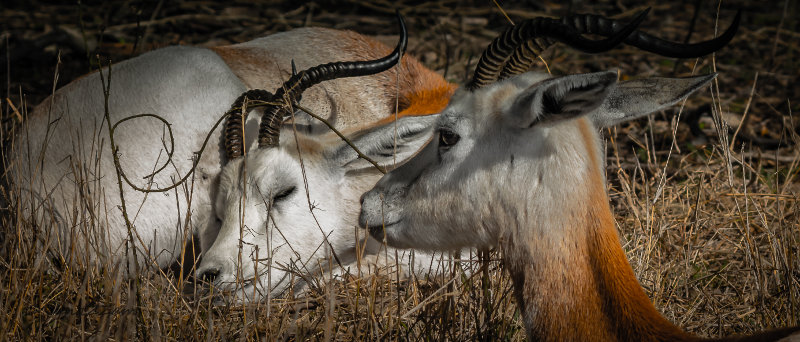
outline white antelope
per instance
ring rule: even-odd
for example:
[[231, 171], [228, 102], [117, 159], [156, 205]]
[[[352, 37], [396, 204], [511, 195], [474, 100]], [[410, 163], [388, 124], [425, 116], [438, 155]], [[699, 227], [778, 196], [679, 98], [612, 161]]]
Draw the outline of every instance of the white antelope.
[[[309, 90], [299, 104], [332, 122], [336, 128], [345, 130], [381, 120], [390, 121], [399, 102], [400, 115], [437, 113], [443, 108], [455, 88], [411, 57], [403, 57], [397, 68], [381, 73], [397, 63], [406, 44], [406, 32], [402, 25], [401, 41], [394, 51], [372, 39], [353, 32], [319, 28], [304, 28], [272, 35], [241, 44], [208, 49], [176, 46], [156, 50], [71, 82], [35, 108], [14, 140], [10, 181], [19, 189], [20, 219], [52, 235], [46, 247], [65, 263], [80, 262], [110, 267], [122, 261], [132, 264], [133, 255], [126, 246], [128, 230], [120, 209], [122, 205], [104, 116], [105, 108], [101, 75], [110, 81], [108, 104], [111, 124], [129, 116], [144, 113], [158, 114], [172, 124], [175, 144], [171, 147], [162, 122], [152, 118], [128, 121], [119, 126], [114, 137], [122, 168], [136, 185], [143, 188], [165, 188], [190, 171], [196, 153], [211, 128], [239, 95], [251, 88], [279, 88], [291, 75], [291, 61], [306, 67], [337, 60], [374, 60], [348, 64], [351, 68], [335, 76], [364, 75], [368, 76], [333, 80]], [[216, 192], [225, 155], [222, 147], [207, 150], [198, 157], [196, 174], [179, 188], [163, 193], [141, 193], [124, 184], [121, 189], [133, 228], [132, 235], [140, 266], [167, 267], [180, 258], [184, 245], [199, 236], [203, 251], [209, 249], [221, 224], [217, 219], [228, 207], [215, 207]], [[319, 224], [328, 232], [338, 229], [351, 233], [356, 221], [359, 195], [378, 179], [361, 184], [358, 176], [334, 178], [338, 171], [326, 169], [355, 156], [341, 150], [334, 161], [317, 161], [314, 154], [306, 156], [306, 177], [313, 186], [335, 180], [322, 198], [314, 189], [309, 190]], [[310, 224], [302, 212], [308, 205], [300, 206], [303, 190], [299, 172], [286, 175], [281, 166], [295, 170], [296, 153], [288, 150], [283, 154], [255, 153], [249, 167], [265, 170], [261, 190], [274, 191], [273, 182], [296, 185], [298, 196], [271, 211], [275, 217], [299, 213], [285, 233], [312, 241], [321, 241], [318, 224]], [[315, 140], [311, 136], [326, 127], [299, 111], [294, 122], [304, 134], [298, 134], [301, 150], [310, 151], [313, 144], [323, 142], [332, 149], [342, 145], [325, 135]], [[395, 133], [370, 127], [357, 133], [385, 143], [374, 135]], [[247, 138], [257, 136], [257, 119], [246, 121]], [[230, 171], [223, 178], [223, 194], [231, 194], [231, 179], [236, 171]], [[408, 144], [420, 135], [400, 136], [401, 159]], [[294, 249], [296, 259], [310, 259], [312, 252], [305, 248]], [[352, 235], [334, 243], [334, 247], [356, 245]], [[340, 217], [348, 204], [352, 223], [345, 224]], [[212, 147], [222, 140], [219, 130], [209, 138]], [[347, 170], [359, 174], [358, 162], [352, 162]], [[386, 149], [364, 148], [368, 152], [386, 153]], [[171, 149], [174, 157], [167, 162], [167, 154]], [[166, 163], [166, 169], [149, 176]], [[413, 128], [417, 134], [423, 131], [418, 125]], [[273, 261], [289, 264], [290, 259]], [[327, 78], [323, 71], [318, 80]], [[241, 159], [230, 164], [242, 165]], [[207, 259], [214, 259], [213, 249]]]
[[[406, 163], [385, 175], [362, 199], [361, 225], [368, 227], [372, 235], [393, 247], [432, 250], [500, 246], [504, 266], [510, 273], [530, 341], [659, 341], [698, 340], [662, 318], [639, 285], [620, 245], [605, 190], [604, 161], [597, 129], [643, 116], [670, 106], [706, 85], [715, 74], [682, 78], [652, 78], [619, 82], [614, 71], [554, 77], [536, 71], [516, 75], [543, 48], [528, 49], [524, 43], [555, 36], [570, 37], [573, 47], [598, 51], [613, 46], [613, 39], [592, 42], [581, 38], [578, 22], [605, 36], [617, 32], [626, 43], [645, 44], [661, 54], [674, 48], [698, 56], [702, 44], [685, 47], [661, 43], [651, 36], [628, 31], [590, 14], [560, 21], [536, 18], [509, 29], [492, 43], [480, 61], [469, 89], [459, 89], [437, 120], [434, 139]], [[752, 340], [773, 340], [789, 336], [797, 327], [754, 335]], [[731, 26], [705, 53], [714, 51], [731, 39], [739, 22], [739, 14]], [[496, 82], [499, 74], [509, 77]]]
[[[293, 284], [304, 285], [306, 276], [342, 269], [333, 265], [357, 265], [360, 256], [369, 256], [369, 264], [404, 261], [399, 266], [407, 265], [421, 274], [443, 270], [430, 254], [412, 255], [408, 252], [398, 251], [401, 260], [394, 260], [395, 250], [380, 253], [382, 245], [367, 234], [359, 234], [357, 223], [360, 196], [374, 185], [383, 173], [364, 159], [334, 132], [314, 135], [294, 133], [296, 126], [290, 123], [295, 102], [308, 87], [325, 79], [340, 77], [365, 66], [352, 63], [332, 63], [318, 66], [294, 75], [273, 94], [250, 93], [255, 97], [270, 103], [262, 116], [258, 136], [258, 146], [245, 154], [241, 127], [243, 119], [238, 110], [247, 94], [237, 100], [229, 114], [225, 129], [226, 163], [221, 172], [215, 205], [217, 219], [223, 224], [210, 248], [204, 249], [196, 275], [240, 301], [251, 301], [283, 293]], [[435, 115], [420, 115], [442, 110], [455, 87], [426, 69], [403, 81], [401, 92], [409, 87], [417, 89], [405, 101], [410, 102], [396, 120], [389, 118], [344, 132], [361, 153], [383, 168], [409, 157], [431, 138]]]

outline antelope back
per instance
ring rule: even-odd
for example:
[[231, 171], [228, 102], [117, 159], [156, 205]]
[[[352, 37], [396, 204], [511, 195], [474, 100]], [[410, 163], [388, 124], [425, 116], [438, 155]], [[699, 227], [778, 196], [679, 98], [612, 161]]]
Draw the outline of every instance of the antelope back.
[[[300, 105], [325, 118], [340, 128], [347, 128], [374, 122], [385, 118], [397, 109], [403, 114], [431, 114], [440, 112], [444, 108], [455, 89], [454, 85], [447, 83], [442, 77], [421, 65], [416, 59], [405, 55], [399, 64], [387, 71], [372, 75], [327, 81], [304, 92]], [[232, 70], [248, 88], [275, 89], [291, 76], [291, 62], [301, 69], [332, 61], [369, 60], [377, 59], [390, 53], [392, 49], [374, 39], [354, 32], [320, 28], [304, 28], [269, 36], [240, 44], [212, 49], [223, 58]], [[301, 124], [311, 124], [309, 130], [316, 133], [327, 129], [324, 125], [303, 116]], [[297, 41], [306, 42], [300, 45]]]
[[[171, 184], [190, 170], [193, 158], [200, 157], [194, 180], [172, 191], [156, 194], [144, 194], [124, 185], [122, 191], [137, 238], [140, 265], [168, 266], [180, 254], [183, 242], [191, 234], [218, 229], [212, 203], [222, 159], [217, 143], [221, 140], [219, 129], [211, 134], [209, 148], [200, 155], [196, 154], [211, 127], [238, 95], [253, 87], [265, 88], [276, 87], [289, 77], [292, 58], [302, 67], [346, 59], [362, 59], [387, 53], [389, 48], [357, 33], [315, 28], [306, 28], [264, 37], [247, 43], [210, 49], [190, 47], [169, 47], [146, 53], [102, 70], [109, 90], [108, 111], [111, 124], [131, 115], [146, 113], [157, 114], [171, 124], [175, 145], [171, 147], [164, 123], [151, 118], [128, 121], [118, 127], [115, 137], [122, 168], [133, 183], [144, 188], [158, 188]], [[80, 254], [91, 262], [99, 256], [109, 256], [106, 261], [112, 264], [124, 259], [124, 248], [128, 230], [120, 212], [121, 204], [114, 164], [108, 141], [108, 127], [104, 121], [105, 99], [100, 73], [92, 73], [59, 89], [32, 112], [15, 138], [11, 158], [17, 161], [9, 170], [18, 193], [23, 213], [46, 230], [68, 238], [54, 238], [51, 245], [61, 252]], [[412, 58], [405, 57], [397, 79], [397, 70], [365, 78], [350, 78], [328, 82], [312, 89], [299, 104], [329, 119], [339, 130], [392, 116], [398, 99], [402, 107], [417, 108], [408, 99], [438, 88], [451, 93], [453, 87]], [[247, 137], [257, 136], [257, 115], [251, 115], [246, 125]], [[167, 168], [152, 177], [144, 178], [166, 163], [169, 150], [174, 154]], [[434, 106], [427, 106], [428, 112], [439, 110], [448, 102], [446, 96]], [[87, 248], [86, 244], [72, 248], [77, 241], [87, 241], [97, 248]], [[320, 132], [306, 117], [308, 131]]]

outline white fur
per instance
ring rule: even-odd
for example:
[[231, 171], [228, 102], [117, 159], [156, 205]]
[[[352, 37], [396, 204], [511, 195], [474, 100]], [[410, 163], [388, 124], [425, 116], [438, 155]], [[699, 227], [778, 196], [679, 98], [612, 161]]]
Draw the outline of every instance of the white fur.
[[[104, 97], [99, 73], [93, 73], [74, 81], [59, 90], [35, 109], [16, 136], [10, 158], [16, 163], [10, 166], [10, 180], [20, 191], [21, 219], [50, 234], [49, 248], [57, 258], [70, 262], [78, 258], [93, 264], [110, 266], [133, 259], [125, 247], [129, 235], [121, 214], [121, 204], [104, 115]], [[169, 166], [152, 179], [152, 187], [166, 187], [189, 171], [192, 160], [212, 126], [238, 95], [250, 88], [276, 89], [290, 74], [292, 58], [301, 69], [332, 61], [364, 59], [357, 51], [345, 51], [338, 41], [343, 32], [329, 29], [306, 28], [273, 35], [242, 44], [222, 48], [216, 51], [238, 52], [227, 59], [209, 49], [189, 47], [170, 47], [153, 51], [115, 65], [102, 71], [110, 81], [109, 112], [112, 123], [131, 115], [143, 113], [158, 114], [171, 123], [175, 137], [174, 156]], [[220, 226], [214, 213], [214, 193], [221, 166], [220, 129], [216, 129], [191, 181], [170, 192], [145, 194], [124, 185], [122, 192], [134, 228], [133, 233], [140, 266], [166, 267], [179, 258], [183, 245], [192, 235], [199, 236], [204, 250], [210, 246], [216, 233]], [[333, 121], [338, 129], [344, 129], [389, 116], [395, 101], [379, 91], [386, 80], [368, 76], [335, 80], [314, 87], [305, 93], [301, 105]], [[123, 169], [134, 184], [145, 187], [150, 179], [142, 178], [165, 163], [169, 142], [163, 125], [155, 119], [137, 119], [120, 125], [115, 136]], [[341, 219], [327, 218], [331, 211], [314, 211], [327, 230], [340, 228]], [[247, 124], [248, 142], [256, 135], [258, 115], [251, 114]], [[274, 154], [263, 157], [284, 160], [287, 156]], [[304, 115], [298, 124], [311, 124]], [[323, 181], [310, 178], [313, 187]], [[318, 204], [330, 198], [320, 198]]]
[[[383, 177], [374, 188], [364, 195], [359, 223], [370, 228], [372, 235], [384, 239], [393, 247], [447, 250], [468, 247], [484, 247], [496, 245], [501, 235], [497, 227], [513, 228], [522, 224], [518, 219], [543, 221], [550, 218], [537, 216], [539, 212], [569, 211], [569, 207], [581, 202], [561, 202], [563, 190], [575, 188], [577, 179], [585, 179], [588, 168], [602, 168], [601, 157], [591, 166], [589, 153], [599, 154], [599, 146], [592, 123], [600, 126], [632, 119], [673, 104], [708, 82], [714, 75], [680, 79], [658, 78], [617, 83], [613, 72], [575, 75], [552, 79], [547, 74], [529, 72], [471, 92], [460, 89], [440, 116], [435, 128], [439, 133], [445, 130], [459, 134], [460, 140], [452, 148], [441, 148], [439, 139], [440, 133], [412, 159]], [[542, 93], [549, 91], [557, 96], [567, 114], [543, 113]], [[592, 136], [587, 138], [579, 129], [582, 120], [591, 127]], [[566, 91], [593, 83], [600, 86], [589, 90]], [[545, 206], [547, 210], [529, 210], [531, 206]]]
[[[108, 129], [103, 119], [104, 110], [102, 85], [98, 73], [92, 73], [65, 86], [36, 108], [16, 137], [12, 158], [18, 163], [12, 166], [12, 182], [22, 188], [21, 205], [25, 213], [35, 213], [37, 226], [49, 229], [62, 240], [54, 250], [69, 258], [70, 251], [101, 264], [116, 264], [124, 254], [127, 231], [121, 213], [117, 182], [108, 141]], [[154, 178], [155, 185], [161, 187], [172, 184], [171, 177], [178, 177], [189, 171], [192, 156], [217, 118], [236, 97], [246, 89], [217, 55], [206, 49], [186, 47], [171, 47], [151, 52], [113, 66], [110, 81], [109, 111], [112, 123], [133, 114], [148, 113], [159, 114], [173, 124], [175, 139], [174, 166]], [[140, 263], [168, 266], [180, 252], [180, 244], [192, 231], [184, 231], [183, 220], [187, 214], [187, 200], [182, 191], [145, 195], [125, 185], [123, 191], [139, 243], [140, 257]], [[116, 134], [121, 164], [131, 180], [140, 186], [146, 185], [142, 178], [164, 163], [167, 157], [163, 147], [163, 125], [153, 119], [141, 119], [122, 124]], [[209, 187], [219, 168], [219, 153], [213, 148], [203, 154], [194, 186], [193, 212], [207, 211], [210, 207]], [[85, 188], [85, 195], [80, 195], [80, 184]], [[91, 240], [88, 247], [83, 241], [87, 238]], [[211, 142], [219, 140], [217, 132]], [[84, 222], [72, 222], [74, 217]], [[72, 246], [72, 236], [78, 245]], [[107, 69], [102, 72], [109, 78]]]
[[[381, 173], [370, 164], [364, 163], [346, 143], [332, 133], [319, 136], [294, 135], [290, 127], [284, 127], [279, 147], [254, 150], [244, 157], [230, 162], [222, 169], [216, 203], [216, 215], [223, 225], [213, 244], [204, 254], [197, 271], [198, 278], [211, 278], [216, 288], [231, 291], [239, 301], [251, 301], [283, 293], [293, 282], [301, 287], [306, 279], [298, 278], [339, 269], [337, 262], [348, 268], [358, 264], [358, 257], [366, 258], [362, 262], [369, 267], [368, 258], [380, 259], [379, 265], [394, 264], [395, 253], [399, 253], [399, 264], [416, 270], [416, 274], [423, 275], [440, 267], [431, 254], [381, 249], [382, 245], [356, 226], [360, 196], [380, 178]], [[383, 126], [366, 128], [349, 135], [355, 145], [364, 153], [384, 166], [391, 166], [395, 157], [400, 161], [414, 154], [432, 135], [431, 127], [436, 115], [417, 117], [406, 117]], [[276, 199], [276, 195], [284, 193], [289, 189], [294, 189], [289, 195]], [[295, 141], [312, 151], [303, 151]], [[395, 147], [394, 130], [399, 133]]]
[[[585, 223], [594, 201], [605, 196], [590, 196], [604, 190], [600, 141], [593, 124], [619, 122], [653, 112], [677, 102], [710, 81], [713, 75], [681, 79], [652, 79], [617, 83], [614, 71], [552, 78], [542, 73], [526, 73], [472, 92], [462, 91], [456, 94], [438, 120], [433, 140], [405, 164], [387, 174], [363, 197], [360, 223], [368, 227], [374, 237], [385, 240], [389, 246], [433, 250], [449, 250], [467, 247], [502, 246], [504, 265], [511, 270], [517, 295], [528, 300], [522, 311], [529, 334], [537, 327], [539, 312], [553, 312], [554, 308], [537, 306], [542, 301], [552, 306], [555, 299], [527, 293], [544, 277], [552, 277], [552, 282], [566, 287], [573, 272], [571, 260], [592, 257], [576, 254], [585, 251], [580, 244], [593, 226], [572, 227], [578, 222]], [[574, 310], [567, 301], [559, 309]], [[546, 104], [545, 96], [552, 96], [551, 106]], [[535, 273], [540, 267], [550, 272]], [[514, 272], [523, 268], [527, 273]], [[453, 144], [455, 135], [461, 137]]]

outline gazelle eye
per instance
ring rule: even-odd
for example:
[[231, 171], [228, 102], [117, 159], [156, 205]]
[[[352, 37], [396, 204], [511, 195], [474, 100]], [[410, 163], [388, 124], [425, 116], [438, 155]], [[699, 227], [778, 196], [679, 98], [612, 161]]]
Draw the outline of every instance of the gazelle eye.
[[448, 129], [441, 129], [439, 132], [439, 148], [448, 148], [454, 145], [460, 140], [460, 136], [456, 133]]
[[273, 203], [274, 203], [278, 202], [287, 198], [295, 192], [296, 188], [295, 186], [291, 186], [291, 187], [285, 189], [277, 193], [273, 198]]

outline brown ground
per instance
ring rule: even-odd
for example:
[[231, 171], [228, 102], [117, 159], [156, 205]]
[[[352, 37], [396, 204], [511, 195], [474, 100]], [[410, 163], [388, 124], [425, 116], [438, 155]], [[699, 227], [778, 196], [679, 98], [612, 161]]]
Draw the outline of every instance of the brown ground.
[[[717, 14], [721, 32], [741, 8], [745, 14], [735, 41], [712, 57], [688, 60], [664, 58], [625, 47], [600, 55], [586, 55], [558, 45], [543, 55], [554, 75], [619, 68], [624, 76], [678, 76], [715, 71], [721, 73], [711, 89], [694, 94], [686, 104], [675, 134], [671, 133], [677, 108], [606, 131], [609, 191], [622, 242], [640, 282], [661, 312], [681, 327], [701, 335], [716, 336], [800, 323], [800, 186], [797, 175], [800, 168], [800, 120], [794, 116], [800, 108], [800, 31], [797, 1], [723, 1], [647, 1], [653, 9], [641, 29], [670, 40], [684, 41], [696, 11], [697, 19], [690, 42], [713, 38]], [[314, 289], [308, 297], [250, 306], [211, 306], [201, 300], [170, 291], [167, 279], [157, 274], [143, 279], [137, 301], [124, 283], [119, 292], [102, 274], [77, 270], [45, 272], [32, 265], [31, 251], [19, 250], [26, 238], [16, 232], [13, 218], [5, 218], [0, 263], [0, 338], [17, 339], [100, 336], [178, 339], [338, 339], [521, 340], [525, 338], [510, 293], [510, 285], [496, 262], [490, 262], [484, 278], [397, 283], [391, 278], [353, 279]], [[235, 43], [302, 26], [319, 26], [351, 29], [370, 35], [395, 35], [394, 8], [400, 8], [409, 25], [410, 53], [454, 83], [463, 84], [484, 46], [509, 22], [492, 1], [366, 1], [350, 0], [323, 2], [270, 1], [252, 5], [249, 1], [148, 1], [72, 2], [28, 0], [4, 2], [0, 9], [0, 79], [2, 83], [2, 117], [4, 138], [19, 121], [17, 113], [38, 103], [52, 92], [55, 71], [58, 87], [91, 70], [96, 55], [119, 61], [162, 46], [179, 44], [213, 46]], [[548, 1], [517, 5], [507, 1], [499, 3], [513, 22], [540, 15], [557, 16], [578, 12], [626, 18], [645, 7], [632, 1], [571, 2], [570, 6]], [[712, 104], [713, 115], [701, 109]]]

